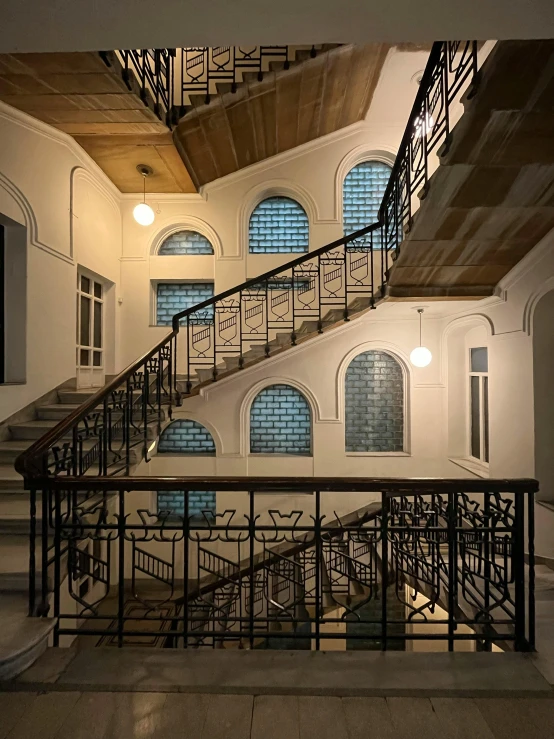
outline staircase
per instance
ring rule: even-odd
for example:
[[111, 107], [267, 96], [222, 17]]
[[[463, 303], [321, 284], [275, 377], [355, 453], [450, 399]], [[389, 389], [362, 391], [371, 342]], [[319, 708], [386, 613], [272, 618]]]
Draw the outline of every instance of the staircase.
[[[209, 384], [221, 380], [346, 324], [391, 298], [391, 285], [404, 253], [406, 237], [414, 227], [413, 196], [419, 192], [427, 198], [434, 189], [429, 156], [456, 141], [458, 126], [450, 130], [449, 106], [471, 85], [474, 92], [479, 78], [476, 42], [446, 42], [434, 44], [376, 222], [174, 316], [171, 333], [95, 394], [69, 390], [59, 394], [59, 403], [40, 407], [34, 420], [10, 425], [11, 438], [0, 445], [6, 469], [17, 454], [16, 466], [31, 496], [31, 542], [36, 542], [41, 520], [33, 501], [46, 489], [50, 506], [59, 506], [55, 495], [64, 495], [77, 518], [65, 521], [63, 533], [79, 528], [82, 512], [71, 500], [72, 491], [78, 495], [104, 494], [99, 511], [107, 516], [107, 499], [119, 504], [118, 524], [125, 527], [125, 492], [157, 489], [176, 490], [231, 490], [302, 489], [295, 480], [171, 480], [128, 477], [134, 460], [148, 457], [148, 449], [166, 416], [171, 418], [173, 408]], [[304, 575], [289, 578], [294, 592], [309, 578], [317, 582], [315, 603], [303, 602], [307, 612], [314, 605], [317, 628], [329, 604], [319, 597], [343, 589], [337, 605], [348, 609], [379, 587], [373, 548], [343, 549], [339, 544], [325, 553], [325, 571], [306, 558]], [[25, 520], [21, 478], [6, 470], [2, 495], [17, 504], [2, 521], [14, 554], [6, 558], [0, 580], [7, 593], [21, 594], [29, 550], [31, 578], [40, 579], [40, 554], [59, 562], [60, 537], [53, 545], [46, 532], [35, 557], [25, 537], [30, 523]], [[413, 481], [364, 481], [352, 480], [333, 488], [337, 481], [304, 482], [305, 489], [319, 496], [321, 490], [366, 490], [381, 493], [389, 487], [398, 497], [419, 488], [425, 497], [430, 487]], [[432, 563], [412, 553], [406, 561], [421, 581], [431, 571], [441, 593], [448, 573], [444, 561], [438, 564], [439, 548], [422, 541]], [[41, 594], [29, 593], [31, 613], [45, 612], [52, 600], [48, 578], [43, 578]], [[514, 618], [516, 648], [524, 648], [525, 641], [521, 593]], [[213, 599], [212, 607], [231, 615], [229, 599], [234, 587], [233, 578], [227, 577], [229, 589]], [[483, 497], [507, 491], [501, 482], [470, 481]], [[250, 553], [249, 608], [257, 598], [253, 549]], [[467, 286], [449, 286], [444, 294], [478, 298], [482, 293], [468, 294]], [[510, 481], [510, 488], [522, 495], [533, 491], [531, 481]], [[421, 136], [422, 122], [434, 120], [428, 138]], [[439, 492], [457, 490], [458, 481], [445, 481]], [[207, 603], [198, 603], [198, 624], [204, 621]], [[123, 642], [123, 613], [117, 619], [119, 644]], [[324, 548], [326, 535], [314, 528], [312, 532]], [[255, 522], [243, 529], [254, 542]], [[502, 53], [502, 42], [496, 47], [486, 64]], [[506, 517], [506, 530], [515, 536], [512, 518]], [[176, 527], [187, 537], [189, 523], [184, 521]], [[177, 351], [177, 337], [182, 329], [185, 336]], [[381, 560], [388, 568], [389, 554], [385, 549]], [[57, 625], [55, 640], [67, 633]], [[218, 582], [219, 570], [212, 566], [211, 575]], [[240, 609], [234, 614], [241, 624], [244, 612]], [[470, 571], [462, 576], [475, 580], [476, 573]], [[457, 546], [455, 536], [450, 532], [450, 546]], [[316, 546], [317, 556], [321, 565], [323, 553]], [[516, 526], [524, 526], [519, 510]], [[159, 537], [159, 521], [144, 527], [154, 526]], [[250, 624], [251, 644], [257, 639]], [[382, 641], [387, 642], [385, 618]], [[381, 505], [390, 505], [384, 492]], [[454, 520], [441, 509], [444, 520]], [[153, 565], [164, 567], [160, 557]], [[124, 578], [120, 571], [120, 595]], [[121, 495], [110, 497], [116, 489]]]

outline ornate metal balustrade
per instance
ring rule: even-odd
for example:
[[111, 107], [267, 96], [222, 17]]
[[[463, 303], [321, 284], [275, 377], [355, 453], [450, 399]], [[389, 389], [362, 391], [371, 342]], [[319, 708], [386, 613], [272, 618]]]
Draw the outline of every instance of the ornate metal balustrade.
[[[472, 641], [477, 649], [490, 649], [493, 643], [504, 649], [529, 650], [534, 646], [534, 593], [533, 496], [538, 484], [531, 480], [421, 480], [218, 478], [168, 478], [155, 480], [157, 490], [218, 489], [218, 513], [206, 512], [203, 520], [188, 515], [188, 494], [184, 493], [184, 515], [137, 508], [136, 495], [152, 488], [152, 478], [55, 478], [46, 492], [49, 541], [45, 539], [43, 557], [47, 563], [39, 612], [56, 617], [55, 645], [64, 637], [95, 636], [100, 644], [125, 645], [141, 643], [174, 648], [285, 648], [320, 649], [323, 640], [340, 640], [343, 648], [398, 649], [415, 640], [443, 640], [450, 651], [458, 641]], [[283, 491], [305, 493], [303, 511], [282, 503]], [[345, 493], [360, 502], [355, 512], [336, 514]], [[267, 494], [278, 493], [282, 506], [275, 510]]]
[[[286, 70], [295, 58], [298, 47], [284, 46], [259, 46], [241, 47], [227, 46], [166, 49], [119, 50], [119, 54], [123, 67], [123, 76], [130, 88], [134, 77], [139, 89], [139, 93], [146, 104], [151, 104], [157, 116], [171, 127], [184, 115], [186, 106], [190, 105], [190, 95], [203, 95], [206, 103], [210, 102], [211, 95], [216, 92], [218, 83], [226, 83], [231, 91], [235, 92], [238, 84], [243, 81], [245, 73], [254, 73], [260, 81], [273, 62], [281, 62]], [[313, 45], [309, 51], [312, 58], [316, 56], [318, 48]], [[109, 57], [105, 53], [101, 56], [109, 65]]]
[[[147, 458], [150, 435], [155, 436], [166, 414], [171, 417], [172, 406], [201, 382], [214, 381], [224, 372], [242, 368], [325, 330], [328, 325], [348, 319], [369, 308], [374, 308], [385, 295], [389, 272], [399, 251], [403, 232], [410, 227], [413, 218], [412, 201], [417, 192], [427, 187], [430, 174], [429, 156], [449, 144], [451, 132], [451, 108], [467, 85], [477, 81], [477, 42], [440, 42], [433, 46], [379, 212], [379, 221], [175, 315], [171, 333], [31, 447], [17, 460], [16, 467], [27, 479], [47, 476], [89, 474], [110, 475], [128, 473], [137, 453]], [[169, 55], [161, 55], [155, 63], [145, 61], [145, 53], [129, 52], [129, 59], [141, 69], [141, 79], [151, 79], [154, 72], [166, 79]], [[177, 366], [177, 334], [185, 326], [185, 352]]]
[[[411, 228], [414, 196], [427, 188], [431, 170], [431, 158], [450, 144], [452, 108], [468, 85], [477, 83], [477, 46], [475, 42], [443, 42], [433, 46], [376, 222], [174, 316], [171, 333], [29, 448], [15, 463], [30, 492], [31, 521], [30, 538], [30, 613], [43, 613], [50, 588], [49, 572], [60, 563], [60, 552], [70, 562], [92, 563], [97, 555], [89, 551], [89, 559], [72, 557], [60, 529], [61, 521], [73, 520], [73, 511], [97, 499], [93, 475], [117, 481], [142, 457], [147, 458], [150, 443], [180, 398], [202, 382], [216, 381], [223, 370], [237, 370], [305, 339], [308, 335], [324, 331], [327, 326], [375, 306], [384, 297], [389, 274], [406, 229]], [[126, 53], [126, 68], [136, 76], [145, 95], [154, 88], [156, 104], [169, 110], [174, 106], [174, 55], [170, 49]], [[342, 546], [331, 546], [325, 577], [339, 589], [352, 580], [360, 588], [367, 587], [375, 571], [375, 551], [364, 539], [356, 553]], [[424, 569], [428, 566], [402, 549], [398, 555], [398, 567], [404, 568], [404, 579], [414, 576], [410, 568], [416, 569], [419, 583], [427, 578], [430, 588], [441, 589], [440, 568]], [[306, 548], [299, 556], [304, 572], [321, 572], [314, 562], [315, 549]], [[69, 494], [59, 487], [60, 479], [82, 476], [81, 486]], [[477, 567], [480, 555], [466, 541], [468, 567]], [[177, 363], [177, 336], [184, 325], [186, 349]], [[427, 550], [441, 552], [445, 542], [425, 539]], [[147, 570], [156, 563], [140, 553], [141, 545], [135, 554]], [[51, 546], [50, 526], [58, 530], [59, 551]], [[250, 604], [264, 601], [255, 587], [248, 594]], [[36, 591], [37, 572], [41, 572], [39, 586], [42, 596], [37, 610]], [[207, 607], [201, 602], [196, 621], [201, 622]], [[41, 541], [38, 567], [36, 556], [36, 541]], [[117, 539], [125, 541], [113, 527], [108, 529]], [[101, 511], [107, 507], [109, 496], [104, 495]], [[124, 509], [125, 495], [119, 494], [119, 505]], [[390, 553], [397, 552], [391, 539]], [[222, 490], [220, 481], [213, 489]]]

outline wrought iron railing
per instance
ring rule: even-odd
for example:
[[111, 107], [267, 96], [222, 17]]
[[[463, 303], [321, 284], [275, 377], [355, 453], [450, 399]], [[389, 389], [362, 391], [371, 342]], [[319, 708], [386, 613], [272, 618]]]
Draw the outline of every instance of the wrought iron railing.
[[[158, 517], [155, 510], [136, 509], [135, 496], [152, 488], [152, 478], [70, 478], [55, 478], [46, 494], [51, 555], [45, 589], [41, 594], [41, 612], [56, 618], [54, 645], [63, 637], [95, 636], [99, 642], [123, 646], [147, 637], [164, 647], [219, 647], [227, 643], [249, 648], [277, 647], [319, 649], [323, 639], [343, 640], [346, 648], [405, 648], [407, 641], [443, 640], [445, 649], [454, 650], [456, 642], [471, 641], [476, 649], [490, 649], [493, 644], [505, 649], [528, 650], [534, 647], [534, 585], [533, 506], [537, 483], [532, 480], [440, 480], [281, 478], [178, 478], [154, 480], [157, 488], [167, 491], [218, 489], [221, 513], [205, 516], [204, 521], [188, 515], [188, 493], [184, 491], [184, 513]], [[267, 493], [311, 493], [301, 511], [281, 501], [278, 511], [267, 503]], [[344, 494], [359, 501], [359, 510], [347, 515], [339, 514]], [[94, 571], [103, 573], [83, 588], [83, 579]], [[98, 498], [78, 500], [93, 487]], [[79, 551], [97, 550], [94, 560]], [[79, 577], [80, 592], [70, 586]]]
[[[216, 381], [224, 372], [238, 370], [325, 330], [326, 326], [372, 308], [384, 297], [389, 274], [405, 231], [410, 228], [413, 216], [412, 200], [419, 190], [426, 190], [431, 172], [430, 155], [449, 145], [451, 130], [451, 109], [467, 85], [477, 83], [477, 46], [475, 42], [442, 42], [434, 45], [413, 107], [379, 213], [378, 221], [174, 316], [172, 331], [150, 351], [141, 357], [35, 443], [16, 460], [16, 469], [23, 475], [30, 494], [30, 612], [35, 613], [36, 571], [42, 571], [41, 592], [48, 592], [48, 572], [53, 562], [53, 550], [47, 545], [41, 548], [41, 566], [36, 568], [35, 541], [49, 542], [49, 523], [53, 510], [72, 510], [96, 491], [92, 482], [71, 496], [55, 497], [54, 479], [96, 475], [112, 479], [130, 473], [133, 463], [141, 457], [148, 459], [148, 449], [167, 415], [170, 419], [173, 406], [202, 383]], [[140, 69], [144, 86], [168, 78], [170, 56], [154, 55], [154, 65], [138, 52], [129, 54], [127, 63]], [[177, 364], [177, 337], [184, 325], [186, 349]], [[172, 100], [160, 91], [155, 97], [161, 106]], [[37, 516], [38, 494], [42, 492], [41, 516]]]
[[[132, 87], [133, 75], [138, 86], [139, 93], [145, 104], [150, 104], [157, 116], [171, 127], [184, 115], [185, 109], [190, 103], [190, 95], [203, 95], [206, 103], [210, 102], [211, 97], [217, 90], [217, 84], [226, 83], [231, 91], [235, 92], [245, 73], [255, 73], [260, 81], [269, 69], [272, 62], [281, 62], [286, 70], [295, 59], [299, 47], [281, 46], [261, 46], [239, 47], [229, 46], [162, 49], [122, 50], [118, 52], [123, 68], [123, 76], [128, 85]], [[312, 58], [316, 56], [319, 47], [313, 46], [308, 50]], [[103, 52], [102, 57], [109, 64], [109, 56]]]

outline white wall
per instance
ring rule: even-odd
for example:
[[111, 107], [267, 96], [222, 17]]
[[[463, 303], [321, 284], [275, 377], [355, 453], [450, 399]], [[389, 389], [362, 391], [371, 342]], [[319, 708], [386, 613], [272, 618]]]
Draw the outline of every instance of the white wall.
[[[287, 262], [297, 254], [252, 255], [248, 253], [248, 221], [253, 208], [264, 197], [278, 194], [292, 196], [304, 206], [310, 220], [310, 251], [342, 238], [342, 182], [349, 170], [357, 163], [371, 157], [392, 163], [401, 140], [417, 89], [416, 74], [424, 68], [428, 56], [426, 52], [409, 53], [392, 50], [388, 55], [366, 120], [335, 133], [220, 179], [204, 187], [199, 195], [152, 195], [147, 197], [157, 216], [151, 227], [140, 227], [133, 219], [132, 212], [139, 199], [134, 195], [123, 195], [122, 320], [122, 355], [124, 364], [130, 362], [139, 352], [146, 351], [167, 334], [167, 327], [149, 327], [153, 316], [151, 281], [157, 279], [214, 279], [216, 294]], [[215, 259], [200, 256], [156, 257], [155, 252], [166, 235], [185, 227], [200, 231], [213, 243], [216, 253]]]
[[[21, 226], [8, 229], [8, 248], [26, 249], [26, 281], [27, 303], [25, 349], [26, 367], [14, 380], [26, 379], [24, 383], [0, 386], [0, 417], [4, 418], [75, 375], [76, 355], [75, 346], [76, 324], [76, 273], [78, 264], [84, 266], [116, 285], [119, 281], [121, 245], [121, 218], [117, 191], [96, 166], [71, 138], [0, 103], [0, 214]], [[116, 318], [112, 311], [108, 333], [107, 372], [113, 372], [118, 364], [116, 353]], [[21, 280], [21, 261], [15, 278]], [[25, 334], [18, 325], [17, 330], [22, 341]]]

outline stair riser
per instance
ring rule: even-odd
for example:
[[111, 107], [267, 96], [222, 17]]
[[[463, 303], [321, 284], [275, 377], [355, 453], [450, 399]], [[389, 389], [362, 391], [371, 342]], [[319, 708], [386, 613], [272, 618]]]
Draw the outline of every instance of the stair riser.
[[[23, 427], [19, 426], [10, 427], [10, 431], [14, 440], [19, 441], [32, 441], [40, 439], [49, 431], [43, 427], [34, 427], [30, 425]], [[113, 433], [112, 438], [116, 440], [122, 440], [122, 434], [119, 430]], [[148, 439], [151, 439], [155, 437], [155, 430], [149, 427], [148, 432]], [[72, 434], [68, 433], [62, 438], [68, 441], [72, 438]]]
[[4, 449], [0, 448], [0, 465], [13, 465], [17, 457], [24, 451], [23, 449], [17, 450]]

